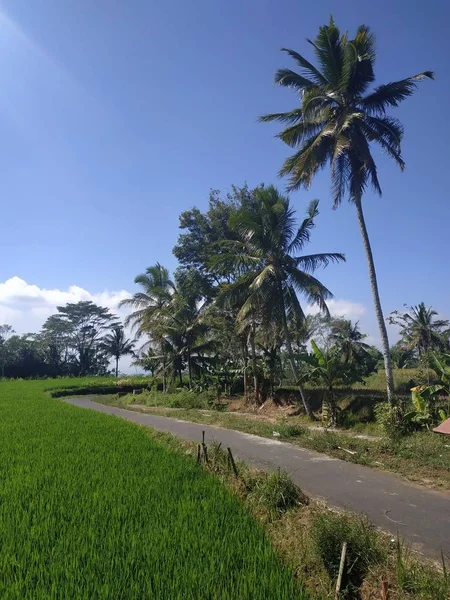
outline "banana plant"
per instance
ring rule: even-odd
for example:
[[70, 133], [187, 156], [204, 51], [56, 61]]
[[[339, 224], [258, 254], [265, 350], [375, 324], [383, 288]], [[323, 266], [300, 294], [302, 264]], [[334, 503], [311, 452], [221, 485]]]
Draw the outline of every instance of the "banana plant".
[[[432, 364], [434, 369], [440, 378], [440, 383], [436, 384], [416, 386], [411, 389], [411, 397], [414, 409], [404, 416], [418, 425], [429, 427], [433, 421], [433, 416], [432, 403], [437, 401], [441, 396], [450, 397], [450, 354], [444, 354], [438, 355], [434, 353], [432, 355]], [[448, 412], [440, 408], [436, 411], [441, 421], [445, 421], [448, 417]]]
[[337, 423], [337, 407], [335, 399], [335, 387], [338, 385], [350, 385], [360, 379], [352, 363], [343, 362], [342, 358], [336, 349], [332, 349], [327, 351], [321, 350], [317, 345], [314, 340], [310, 340], [313, 353], [303, 357], [305, 362], [312, 367], [300, 377], [299, 383], [311, 383], [315, 385], [320, 385], [325, 388], [322, 403], [322, 420], [326, 419], [326, 426], [334, 427]]

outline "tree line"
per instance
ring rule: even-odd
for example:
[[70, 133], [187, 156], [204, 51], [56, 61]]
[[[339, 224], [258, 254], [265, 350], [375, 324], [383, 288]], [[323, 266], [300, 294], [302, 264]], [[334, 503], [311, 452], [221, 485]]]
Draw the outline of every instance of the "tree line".
[[40, 332], [17, 335], [9, 324], [0, 325], [0, 368], [2, 377], [18, 378], [97, 375], [108, 375], [111, 371], [109, 364], [112, 358], [115, 362], [115, 374], [118, 375], [119, 361], [122, 356], [133, 353], [135, 342], [127, 338], [119, 319], [106, 308], [98, 306], [91, 301], [82, 301], [57, 307], [57, 312], [46, 320]]

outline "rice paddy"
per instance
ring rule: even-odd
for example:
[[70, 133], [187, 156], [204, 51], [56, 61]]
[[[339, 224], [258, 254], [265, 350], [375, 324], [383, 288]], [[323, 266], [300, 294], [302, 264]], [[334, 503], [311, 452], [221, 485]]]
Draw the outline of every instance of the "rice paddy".
[[[308, 597], [295, 580], [292, 572], [278, 557], [262, 528], [232, 492], [186, 457], [159, 444], [138, 427], [113, 417], [78, 409], [51, 398], [45, 391], [51, 386], [48, 381], [0, 381], [0, 598], [5, 599], [78, 599], [225, 599], [302, 599]], [[64, 388], [64, 379], [54, 383]]]

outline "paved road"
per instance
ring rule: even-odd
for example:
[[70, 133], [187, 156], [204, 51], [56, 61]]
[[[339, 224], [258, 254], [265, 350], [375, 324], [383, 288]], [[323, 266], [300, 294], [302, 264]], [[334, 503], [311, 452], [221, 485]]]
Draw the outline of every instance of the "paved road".
[[281, 468], [289, 472], [293, 481], [312, 497], [324, 499], [330, 505], [366, 514], [374, 524], [408, 541], [417, 550], [430, 556], [440, 557], [441, 547], [445, 555], [450, 556], [450, 493], [433, 491], [405, 482], [393, 475], [333, 458], [289, 444], [235, 431], [122, 409], [93, 402], [86, 398], [68, 399], [69, 404], [113, 415], [194, 441], [201, 441], [202, 430], [206, 432], [206, 442], [214, 440], [232, 448], [234, 455], [243, 460], [265, 470]]

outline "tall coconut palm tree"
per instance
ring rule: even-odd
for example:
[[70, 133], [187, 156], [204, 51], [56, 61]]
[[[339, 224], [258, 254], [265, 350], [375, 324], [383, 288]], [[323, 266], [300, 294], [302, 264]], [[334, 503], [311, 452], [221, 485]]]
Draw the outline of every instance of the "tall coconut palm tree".
[[394, 311], [388, 318], [388, 322], [401, 326], [401, 335], [406, 345], [406, 349], [413, 349], [417, 350], [419, 357], [431, 350], [439, 350], [444, 348], [446, 344], [445, 335], [448, 339], [450, 331], [444, 329], [449, 327], [449, 320], [435, 319], [438, 314], [432, 307], [426, 307], [425, 303], [421, 301], [420, 305], [409, 307], [409, 312], [404, 312]]
[[393, 402], [394, 386], [387, 331], [382, 310], [373, 256], [362, 207], [363, 194], [369, 185], [381, 196], [381, 189], [371, 145], [378, 144], [403, 170], [405, 165], [401, 154], [402, 126], [399, 120], [387, 115], [388, 110], [413, 94], [419, 81], [434, 76], [429, 70], [410, 77], [369, 89], [374, 80], [375, 38], [366, 25], [358, 27], [355, 38], [350, 39], [346, 33], [342, 35], [331, 17], [329, 25], [321, 27], [315, 41], [307, 40], [312, 45], [318, 64], [318, 68], [292, 49], [283, 49], [300, 67], [300, 73], [287, 69], [279, 69], [275, 76], [275, 83], [291, 88], [299, 94], [300, 106], [291, 111], [263, 116], [262, 121], [278, 121], [287, 125], [277, 136], [297, 151], [284, 162], [279, 175], [289, 175], [289, 190], [310, 186], [315, 175], [327, 164], [331, 165], [332, 190], [334, 207], [338, 207], [346, 195], [355, 206], [368, 264], [370, 281], [383, 350], [387, 381], [388, 401]]
[[[246, 297], [237, 315], [238, 322], [244, 322], [253, 314], [257, 314], [263, 324], [274, 323], [280, 328], [288, 354], [295, 381], [300, 379], [293, 351], [289, 323], [293, 322], [299, 325], [304, 321], [305, 315], [296, 293], [302, 294], [309, 304], [316, 304], [323, 312], [328, 314], [326, 300], [332, 298], [332, 293], [312, 274], [318, 267], [325, 267], [331, 262], [345, 261], [344, 255], [337, 253], [329, 253], [305, 255], [298, 254], [310, 240], [311, 233], [315, 225], [314, 220], [318, 214], [318, 200], [312, 201], [308, 208], [306, 217], [300, 227], [296, 226], [295, 212], [290, 206], [288, 198], [281, 195], [275, 187], [271, 186], [255, 192], [255, 204], [251, 207], [240, 210], [230, 221], [238, 239], [229, 242], [229, 252], [217, 258], [220, 262], [224, 261], [232, 264], [239, 275], [236, 282], [224, 286], [221, 295], [229, 298], [231, 302]], [[306, 412], [312, 417], [312, 412], [300, 386], [299, 389]]]
[[118, 377], [119, 367], [119, 361], [122, 356], [128, 355], [132, 355], [135, 345], [135, 341], [126, 338], [124, 330], [119, 324], [111, 329], [111, 333], [107, 334], [103, 339], [101, 345], [102, 350], [109, 356], [115, 359], [115, 376]]
[[336, 346], [341, 356], [342, 360], [346, 363], [354, 362], [358, 363], [363, 358], [368, 355], [368, 351], [371, 346], [363, 341], [368, 336], [360, 331], [358, 321], [354, 323], [346, 319], [340, 318], [338, 319], [333, 319], [330, 324], [330, 339]]
[[160, 347], [162, 360], [163, 390], [166, 391], [166, 355], [161, 323], [167, 313], [168, 308], [176, 291], [174, 283], [170, 279], [168, 270], [157, 262], [154, 266], [148, 267], [145, 273], [139, 274], [133, 281], [143, 289], [137, 292], [130, 298], [122, 300], [118, 306], [135, 309], [125, 320], [125, 325], [132, 324], [136, 331], [138, 337], [150, 332], [155, 342]]

